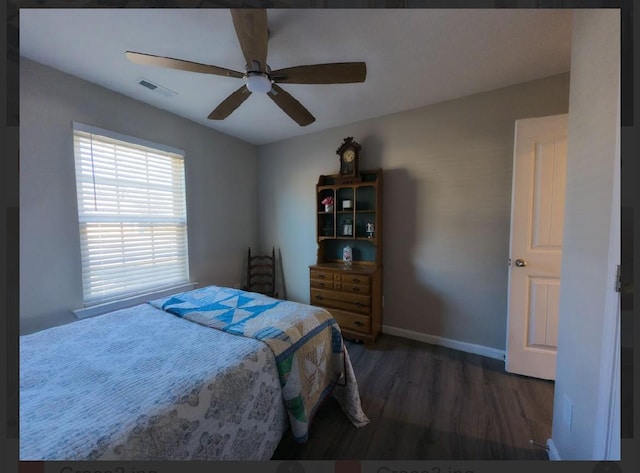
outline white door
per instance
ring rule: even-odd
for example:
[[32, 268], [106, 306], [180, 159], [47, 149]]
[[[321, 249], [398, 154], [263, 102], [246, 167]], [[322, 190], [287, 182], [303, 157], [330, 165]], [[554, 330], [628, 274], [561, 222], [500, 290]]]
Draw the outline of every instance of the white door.
[[567, 125], [568, 115], [564, 114], [546, 117], [517, 120], [515, 127], [514, 162], [512, 194], [509, 284], [506, 355], [506, 371], [544, 379], [555, 379], [558, 324], [558, 315], [566, 175]]

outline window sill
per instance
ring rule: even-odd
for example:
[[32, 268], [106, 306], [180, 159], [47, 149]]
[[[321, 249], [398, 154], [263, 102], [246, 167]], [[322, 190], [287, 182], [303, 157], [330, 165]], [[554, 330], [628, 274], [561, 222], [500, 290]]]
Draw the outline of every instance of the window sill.
[[79, 309], [73, 310], [73, 314], [79, 319], [83, 319], [107, 313], [116, 310], [129, 307], [143, 303], [156, 298], [165, 297], [177, 293], [194, 289], [197, 284], [196, 282], [190, 282], [159, 291], [142, 294], [128, 298], [95, 305]]

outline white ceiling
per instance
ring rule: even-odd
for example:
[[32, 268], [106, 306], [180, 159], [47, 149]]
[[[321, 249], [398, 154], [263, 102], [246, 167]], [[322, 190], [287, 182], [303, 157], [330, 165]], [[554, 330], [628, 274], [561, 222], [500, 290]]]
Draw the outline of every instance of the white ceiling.
[[[365, 83], [325, 85], [282, 84], [284, 88], [303, 104], [317, 119], [311, 125], [301, 128], [264, 95], [255, 93], [224, 121], [207, 120], [207, 116], [221, 101], [243, 84], [243, 80], [133, 64], [125, 58], [125, 51], [130, 50], [215, 65], [243, 72], [244, 62], [228, 9], [20, 9], [20, 55], [31, 59], [254, 144], [263, 144], [354, 122], [397, 112], [568, 71], [570, 63], [571, 10], [449, 9], [287, 9], [267, 10], [270, 32], [268, 63], [273, 70], [298, 65], [334, 62], [364, 61], [368, 65]], [[177, 93], [173, 98], [163, 96], [137, 84], [142, 77]]]

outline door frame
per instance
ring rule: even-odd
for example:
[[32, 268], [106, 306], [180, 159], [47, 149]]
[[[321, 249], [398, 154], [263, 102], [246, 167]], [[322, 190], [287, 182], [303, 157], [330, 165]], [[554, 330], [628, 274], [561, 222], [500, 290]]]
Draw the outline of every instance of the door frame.
[[[618, 267], [621, 261], [621, 228], [620, 143], [620, 119], [618, 114], [616, 129], [616, 145], [614, 171], [614, 177], [609, 238], [609, 249], [607, 273], [607, 279], [608, 291], [606, 296], [600, 364], [600, 377], [599, 381], [596, 426], [594, 434], [594, 459], [615, 460], [620, 460], [621, 456], [620, 447], [620, 387], [621, 351], [620, 338], [621, 303], [620, 292], [616, 291], [615, 284], [617, 277]], [[620, 103], [618, 98], [618, 111], [620, 108]]]

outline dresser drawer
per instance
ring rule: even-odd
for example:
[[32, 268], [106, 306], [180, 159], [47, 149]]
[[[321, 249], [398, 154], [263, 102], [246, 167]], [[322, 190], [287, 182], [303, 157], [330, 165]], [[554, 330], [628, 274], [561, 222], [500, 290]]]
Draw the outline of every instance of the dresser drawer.
[[342, 278], [343, 284], [350, 285], [364, 285], [368, 287], [370, 286], [370, 277], [366, 275], [358, 274], [344, 274]]
[[340, 287], [341, 290], [347, 292], [357, 294], [361, 294], [368, 295], [370, 292], [370, 286], [363, 284], [354, 284], [343, 282]]
[[311, 279], [329, 281], [333, 281], [334, 277], [334, 273], [330, 271], [326, 271], [314, 269], [310, 269], [310, 277]]
[[310, 286], [313, 288], [329, 289], [333, 289], [334, 288], [334, 284], [333, 280], [319, 279], [311, 279], [310, 282]]
[[311, 304], [317, 305], [330, 308], [334, 308], [358, 312], [365, 314], [370, 314], [370, 297], [365, 295], [319, 289], [311, 288]]
[[369, 316], [355, 314], [337, 309], [329, 308], [328, 310], [336, 320], [342, 330], [347, 330], [367, 334], [370, 332], [371, 324], [371, 320]]

